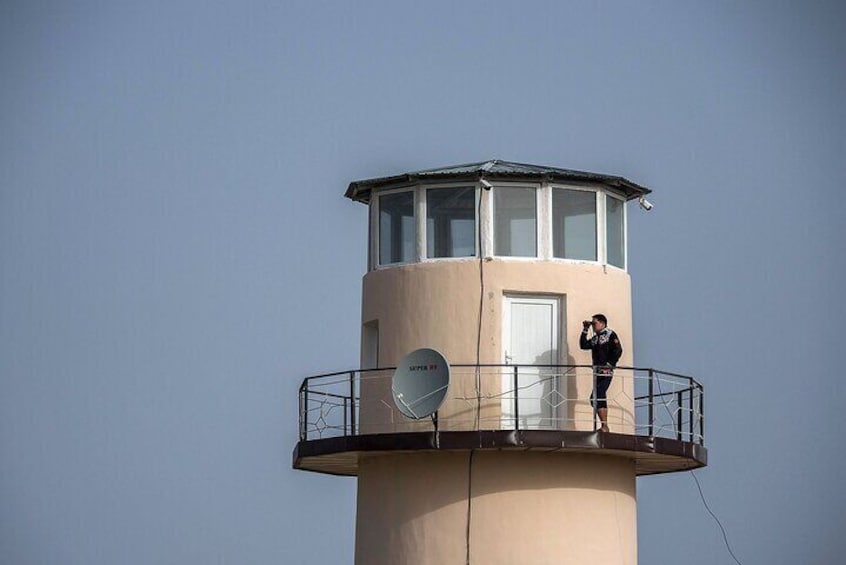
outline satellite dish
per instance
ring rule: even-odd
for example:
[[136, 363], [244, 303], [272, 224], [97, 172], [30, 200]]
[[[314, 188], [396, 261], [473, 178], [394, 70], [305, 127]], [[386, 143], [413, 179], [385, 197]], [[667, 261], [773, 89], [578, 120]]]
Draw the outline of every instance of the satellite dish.
[[392, 393], [395, 404], [401, 413], [412, 419], [421, 419], [432, 415], [439, 409], [446, 396], [449, 383], [450, 367], [443, 355], [432, 349], [425, 348], [415, 350], [404, 357], [395, 371], [392, 382]]

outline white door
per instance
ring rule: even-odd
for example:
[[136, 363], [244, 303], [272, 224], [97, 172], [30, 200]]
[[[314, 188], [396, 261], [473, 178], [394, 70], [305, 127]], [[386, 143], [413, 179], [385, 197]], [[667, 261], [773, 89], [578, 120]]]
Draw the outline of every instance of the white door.
[[505, 296], [503, 323], [504, 364], [517, 367], [517, 385], [515, 390], [514, 369], [506, 367], [502, 376], [502, 427], [514, 429], [516, 424], [522, 429], [551, 429], [560, 428], [557, 414], [565, 414], [566, 391], [560, 389], [566, 381], [558, 377], [559, 369], [550, 367], [538, 367], [538, 365], [555, 365], [559, 363], [560, 340], [560, 302], [557, 298], [509, 295]]

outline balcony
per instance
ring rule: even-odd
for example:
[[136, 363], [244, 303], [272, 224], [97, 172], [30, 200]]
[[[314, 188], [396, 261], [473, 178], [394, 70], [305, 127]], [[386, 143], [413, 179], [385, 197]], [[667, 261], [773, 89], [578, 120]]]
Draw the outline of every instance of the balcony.
[[299, 390], [299, 442], [294, 452], [294, 468], [341, 475], [357, 475], [359, 457], [393, 452], [485, 449], [554, 451], [603, 454], [633, 459], [638, 476], [692, 469], [707, 465], [707, 451], [704, 445], [704, 389], [693, 377], [649, 368], [618, 367], [607, 396], [609, 433], [597, 431], [599, 422], [590, 399], [595, 383], [592, 367], [580, 365], [452, 365], [450, 385], [443, 405], [434, 417], [416, 421], [403, 416], [393, 404], [391, 393], [392, 368], [344, 371], [304, 378]]

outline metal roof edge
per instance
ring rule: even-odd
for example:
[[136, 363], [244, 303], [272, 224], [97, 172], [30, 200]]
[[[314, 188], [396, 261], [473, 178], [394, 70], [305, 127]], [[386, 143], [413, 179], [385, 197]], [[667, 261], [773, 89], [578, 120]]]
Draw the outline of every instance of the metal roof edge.
[[[415, 181], [430, 179], [434, 180], [455, 179], [479, 179], [483, 177], [489, 179], [537, 179], [593, 182], [621, 190], [626, 194], [627, 201], [652, 193], [651, 189], [633, 182], [621, 176], [590, 172], [507, 162], [498, 159], [437, 168], [433, 168], [396, 175], [353, 181], [349, 184], [344, 196], [358, 202], [368, 203], [373, 190]], [[490, 170], [499, 163], [536, 169], [538, 170], [506, 171]]]

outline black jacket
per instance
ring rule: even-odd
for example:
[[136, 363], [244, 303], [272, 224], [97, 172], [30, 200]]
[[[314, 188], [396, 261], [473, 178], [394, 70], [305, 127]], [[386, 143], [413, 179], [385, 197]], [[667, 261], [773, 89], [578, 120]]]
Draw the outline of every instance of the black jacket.
[[607, 327], [589, 339], [587, 336], [587, 331], [582, 331], [580, 339], [580, 348], [583, 350], [592, 350], [592, 364], [595, 366], [604, 366], [608, 364], [615, 367], [622, 354], [622, 347], [619, 339], [616, 333]]

